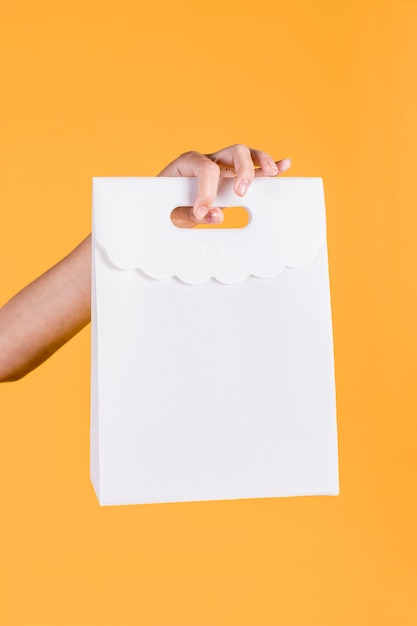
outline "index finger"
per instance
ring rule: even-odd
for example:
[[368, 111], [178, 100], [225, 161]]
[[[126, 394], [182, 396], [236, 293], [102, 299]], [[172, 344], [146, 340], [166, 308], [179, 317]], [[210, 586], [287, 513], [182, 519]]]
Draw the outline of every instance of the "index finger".
[[[198, 186], [197, 195], [192, 209], [187, 209], [186, 222], [188, 227], [198, 223], [220, 223], [223, 219], [223, 212], [218, 208], [212, 206], [216, 196], [220, 174], [220, 167], [207, 156], [195, 151], [191, 151], [183, 154], [167, 166], [160, 172], [159, 176], [198, 177]], [[183, 213], [180, 221], [183, 221]]]
[[213, 161], [204, 155], [199, 153], [194, 153], [192, 157], [191, 167], [193, 168], [194, 172], [198, 179], [198, 189], [193, 208], [193, 212], [196, 218], [200, 220], [204, 218], [209, 212], [216, 197], [220, 175], [220, 167]]

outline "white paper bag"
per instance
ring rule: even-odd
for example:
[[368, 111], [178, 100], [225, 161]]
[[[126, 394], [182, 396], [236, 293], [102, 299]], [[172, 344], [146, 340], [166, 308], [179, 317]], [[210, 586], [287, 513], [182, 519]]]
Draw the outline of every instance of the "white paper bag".
[[[169, 217], [175, 206], [192, 205], [197, 191], [197, 179], [177, 178], [95, 178], [93, 184], [92, 385], [91, 438], [91, 478], [101, 505], [329, 494], [338, 494], [338, 467], [332, 332], [327, 257], [324, 196], [321, 178], [255, 179], [244, 201], [252, 219], [244, 229], [176, 229]], [[226, 207], [243, 203], [233, 192], [233, 179], [222, 179], [215, 205]]]

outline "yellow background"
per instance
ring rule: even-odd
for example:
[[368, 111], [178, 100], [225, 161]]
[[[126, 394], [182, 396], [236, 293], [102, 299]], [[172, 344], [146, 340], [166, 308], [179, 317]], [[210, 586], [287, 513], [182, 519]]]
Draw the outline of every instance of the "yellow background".
[[341, 491], [338, 498], [305, 498], [99, 508], [89, 481], [89, 329], [83, 331], [48, 362], [22, 381], [0, 386], [0, 625], [15, 626], [250, 625], [257, 626], [411, 626], [417, 624], [416, 456], [417, 418], [416, 174], [417, 166], [417, 2], [413, 0], [290, 0], [286, 2], [129, 0], [2, 1], [0, 11], [0, 265], [2, 302], [73, 248], [89, 231], [92, 175], [153, 175], [178, 154], [192, 148], [206, 153], [238, 141], [266, 150], [278, 158], [292, 157], [294, 176], [323, 176], [326, 190], [337, 382]]

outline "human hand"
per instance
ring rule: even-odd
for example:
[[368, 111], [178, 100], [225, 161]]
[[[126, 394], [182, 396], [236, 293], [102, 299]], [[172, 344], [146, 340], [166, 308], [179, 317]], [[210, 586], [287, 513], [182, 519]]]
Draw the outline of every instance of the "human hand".
[[192, 151], [183, 154], [173, 161], [160, 172], [158, 176], [175, 177], [198, 177], [198, 191], [193, 207], [177, 207], [172, 214], [172, 221], [179, 228], [191, 228], [198, 224], [220, 224], [223, 220], [223, 213], [220, 208], [212, 206], [217, 194], [219, 179], [225, 177], [235, 177], [234, 190], [238, 196], [244, 197], [254, 177], [263, 176], [274, 177], [290, 168], [291, 162], [288, 158], [275, 162], [270, 155], [262, 151], [249, 148], [241, 144], [237, 144], [206, 155]]

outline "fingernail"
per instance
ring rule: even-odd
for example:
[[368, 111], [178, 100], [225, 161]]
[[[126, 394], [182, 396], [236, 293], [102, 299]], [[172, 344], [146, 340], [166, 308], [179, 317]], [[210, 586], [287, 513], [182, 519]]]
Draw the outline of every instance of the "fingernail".
[[200, 219], [204, 218], [208, 211], [208, 208], [205, 206], [198, 206], [195, 212], [195, 216], [199, 219]]
[[249, 184], [247, 180], [242, 180], [239, 184], [238, 188], [239, 194], [243, 196], [246, 193], [249, 186]]
[[267, 161], [268, 166], [273, 170], [276, 172], [278, 172], [278, 168], [275, 162], [271, 159]]
[[221, 217], [218, 212], [218, 210], [214, 210], [209, 212], [206, 216], [205, 220], [207, 224], [219, 224], [221, 221]]

